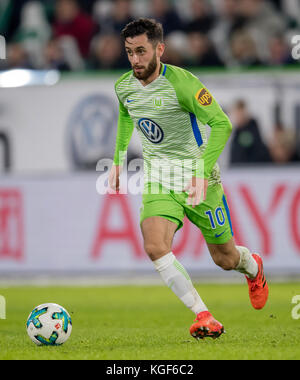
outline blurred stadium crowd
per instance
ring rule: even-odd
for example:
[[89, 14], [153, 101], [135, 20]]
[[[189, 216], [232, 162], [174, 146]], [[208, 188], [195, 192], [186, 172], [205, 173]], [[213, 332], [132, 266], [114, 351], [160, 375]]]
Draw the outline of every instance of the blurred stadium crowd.
[[[6, 38], [7, 46], [7, 58], [0, 61], [0, 70], [20, 68], [33, 69], [55, 69], [65, 72], [88, 70], [104, 70], [129, 69], [129, 65], [119, 33], [127, 23], [138, 17], [153, 17], [163, 24], [165, 32], [166, 51], [163, 58], [163, 62], [186, 67], [210, 67], [237, 68], [298, 66], [300, 62], [291, 57], [291, 40], [293, 35], [300, 34], [300, 0], [131, 0], [0, 0], [0, 34]], [[231, 140], [229, 156], [229, 164], [282, 163], [300, 162], [300, 151], [296, 136], [300, 136], [296, 129], [286, 128], [278, 118], [273, 127], [273, 138], [269, 141], [265, 141], [260, 132], [261, 127], [242, 99], [237, 101], [229, 112], [234, 128]], [[10, 171], [10, 146], [7, 134], [0, 132], [0, 140], [6, 148], [4, 156], [5, 170]]]
[[291, 35], [300, 34], [300, 0], [294, 0], [153, 0], [0, 0], [0, 33], [7, 39], [7, 59], [1, 62], [0, 69], [19, 68], [46, 69], [55, 69], [66, 71], [128, 68], [128, 64], [120, 38], [120, 32], [127, 23], [140, 16], [152, 17], [160, 21], [164, 26], [167, 48], [163, 60], [174, 65], [217, 67], [238, 67], [298, 65], [299, 61], [293, 60], [291, 56]]

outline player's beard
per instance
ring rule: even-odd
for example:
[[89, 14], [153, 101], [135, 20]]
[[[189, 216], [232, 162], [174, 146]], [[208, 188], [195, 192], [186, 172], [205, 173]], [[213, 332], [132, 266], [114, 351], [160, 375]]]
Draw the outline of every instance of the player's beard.
[[[134, 76], [138, 79], [141, 80], [145, 81], [156, 71], [157, 67], [157, 60], [156, 53], [154, 53], [153, 57], [146, 68], [142, 72], [138, 73], [135, 71], [135, 67], [133, 67]], [[145, 67], [140, 67], [143, 68]]]

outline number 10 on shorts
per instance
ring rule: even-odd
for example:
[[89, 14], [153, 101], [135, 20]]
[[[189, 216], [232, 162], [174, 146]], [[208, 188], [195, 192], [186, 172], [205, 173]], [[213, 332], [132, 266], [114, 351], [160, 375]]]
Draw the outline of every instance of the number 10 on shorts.
[[211, 210], [206, 211], [205, 213], [209, 219], [212, 229], [216, 229], [216, 222], [219, 226], [223, 226], [225, 223], [225, 216], [223, 211], [221, 207], [218, 207], [214, 212]]

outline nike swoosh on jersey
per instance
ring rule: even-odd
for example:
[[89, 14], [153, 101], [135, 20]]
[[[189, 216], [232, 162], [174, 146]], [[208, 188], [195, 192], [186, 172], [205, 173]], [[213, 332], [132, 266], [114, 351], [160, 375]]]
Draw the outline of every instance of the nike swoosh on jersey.
[[215, 234], [216, 239], [217, 238], [221, 236], [226, 232], [224, 231], [220, 234]]
[[134, 101], [134, 100], [127, 99], [127, 103], [130, 103]]

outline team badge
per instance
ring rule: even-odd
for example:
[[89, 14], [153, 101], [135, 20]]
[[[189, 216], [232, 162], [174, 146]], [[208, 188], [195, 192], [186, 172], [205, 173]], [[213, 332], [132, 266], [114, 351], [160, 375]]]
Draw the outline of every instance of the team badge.
[[161, 97], [155, 97], [153, 100], [154, 107], [158, 109], [160, 109], [163, 105], [163, 98]]
[[150, 119], [143, 118], [138, 121], [138, 125], [141, 130], [147, 139], [151, 142], [156, 144], [160, 143], [163, 139], [164, 138], [164, 134], [162, 128], [156, 123]]
[[212, 104], [213, 98], [211, 94], [204, 88], [202, 88], [197, 92], [196, 97], [197, 101], [203, 106], [207, 106]]

